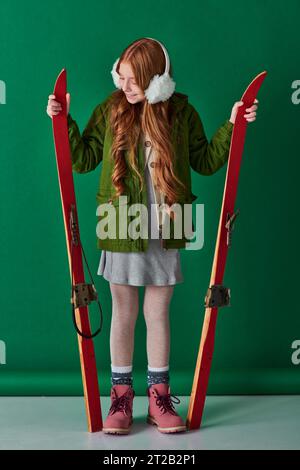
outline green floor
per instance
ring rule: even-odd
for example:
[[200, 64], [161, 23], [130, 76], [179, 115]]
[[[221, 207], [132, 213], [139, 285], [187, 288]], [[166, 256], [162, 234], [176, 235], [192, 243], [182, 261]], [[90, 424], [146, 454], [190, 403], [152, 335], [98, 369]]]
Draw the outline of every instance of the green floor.
[[[155, 427], [148, 425], [145, 421], [147, 410], [147, 401], [145, 397], [134, 397], [134, 422], [130, 436], [114, 436], [106, 435], [101, 432], [95, 433], [87, 433], [83, 398], [77, 397], [0, 397], [0, 449], [104, 449], [108, 450], [121, 449], [188, 449], [300, 449], [300, 396], [279, 396], [211, 396], [207, 397], [203, 421], [200, 430], [174, 435], [164, 435], [158, 432]], [[188, 397], [180, 397], [181, 402], [176, 408], [183, 418], [187, 415]], [[109, 398], [105, 397], [101, 400], [103, 417], [105, 417], [109, 407]]]

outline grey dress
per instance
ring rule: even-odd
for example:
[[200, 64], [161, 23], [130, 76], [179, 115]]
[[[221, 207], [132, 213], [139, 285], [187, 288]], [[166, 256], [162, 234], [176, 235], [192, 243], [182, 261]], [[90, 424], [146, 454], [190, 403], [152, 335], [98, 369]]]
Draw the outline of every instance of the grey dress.
[[[103, 275], [104, 279], [113, 283], [137, 286], [154, 285], [161, 286], [172, 285], [183, 282], [183, 276], [181, 270], [180, 253], [178, 249], [162, 249], [160, 238], [151, 238], [150, 231], [152, 217], [155, 217], [154, 205], [151, 213], [151, 203], [155, 205], [155, 196], [153, 190], [150, 171], [147, 164], [145, 167], [145, 176], [147, 188], [148, 202], [148, 238], [149, 244], [147, 252], [115, 252], [102, 250], [97, 275]], [[156, 224], [152, 224], [155, 228], [153, 236], [158, 237], [158, 229]]]

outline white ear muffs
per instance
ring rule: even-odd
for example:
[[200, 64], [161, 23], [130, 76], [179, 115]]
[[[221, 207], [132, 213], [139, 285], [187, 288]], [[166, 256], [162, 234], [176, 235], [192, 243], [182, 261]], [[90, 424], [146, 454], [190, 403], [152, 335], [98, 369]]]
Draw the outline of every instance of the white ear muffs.
[[[165, 71], [162, 75], [157, 74], [153, 76], [150, 82], [148, 88], [144, 92], [146, 98], [149, 103], [152, 104], [162, 101], [166, 101], [174, 92], [176, 83], [174, 81], [169, 75], [169, 67], [170, 65], [168, 53], [162, 43], [152, 38], [147, 38], [157, 41], [161, 46], [163, 50], [165, 57], [166, 62]], [[117, 88], [121, 89], [121, 86], [119, 82], [119, 75], [116, 70], [116, 68], [120, 58], [118, 58], [115, 62], [111, 71], [112, 76], [114, 83]]]
[[120, 58], [118, 58], [115, 62], [111, 71], [112, 76], [113, 80], [114, 83], [117, 88], [121, 89], [121, 86], [119, 82], [119, 75], [117, 71], [116, 72], [116, 68]]

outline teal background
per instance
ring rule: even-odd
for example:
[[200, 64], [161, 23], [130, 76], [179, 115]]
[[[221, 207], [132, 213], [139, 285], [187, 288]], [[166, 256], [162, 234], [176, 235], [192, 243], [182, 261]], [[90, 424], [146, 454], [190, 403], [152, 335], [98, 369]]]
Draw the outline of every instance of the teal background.
[[[6, 344], [6, 364], [0, 365], [0, 395], [38, 395], [83, 394], [76, 335], [72, 325], [69, 299], [70, 280], [52, 133], [51, 121], [46, 113], [48, 95], [52, 93], [56, 77], [64, 66], [67, 70], [72, 114], [82, 131], [96, 105], [114, 90], [110, 72], [114, 62], [128, 44], [139, 37], [148, 36], [161, 40], [169, 50], [176, 90], [187, 94], [202, 118], [208, 139], [229, 116], [234, 102], [238, 101], [250, 81], [264, 69], [269, 73], [258, 95], [260, 103], [256, 122], [248, 125], [236, 205], [240, 209], [223, 283], [231, 288], [232, 306], [219, 310], [213, 363], [208, 392], [214, 394], [300, 393], [299, 365], [292, 364], [292, 341], [300, 339], [299, 305], [296, 297], [299, 259], [299, 153], [298, 148], [300, 107], [291, 102], [292, 82], [299, 79], [298, 21], [300, 10], [299, 1], [253, 0], [247, 3], [236, 0], [136, 2], [108, 1], [32, 1], [2, 0], [0, 6], [0, 79], [6, 82], [6, 105], [0, 105], [1, 153], [1, 300], [0, 339]], [[204, 313], [203, 300], [209, 282], [227, 165], [211, 177], [200, 176], [192, 170], [193, 192], [198, 195], [197, 203], [205, 203], [205, 245], [200, 251], [180, 251], [185, 282], [176, 286], [170, 308], [171, 330], [170, 381], [176, 394], [190, 394]], [[101, 252], [95, 247], [95, 197], [101, 165], [94, 172], [83, 175], [74, 174], [82, 241], [95, 279], [104, 313], [104, 329], [95, 341], [101, 394], [108, 395], [110, 388], [110, 364], [109, 343], [111, 300], [108, 282], [96, 274]], [[135, 334], [134, 377], [136, 394], [144, 394], [146, 386], [146, 334], [142, 308], [144, 288], [140, 287], [140, 313]], [[98, 315], [93, 307], [91, 314], [93, 327], [97, 326]]]

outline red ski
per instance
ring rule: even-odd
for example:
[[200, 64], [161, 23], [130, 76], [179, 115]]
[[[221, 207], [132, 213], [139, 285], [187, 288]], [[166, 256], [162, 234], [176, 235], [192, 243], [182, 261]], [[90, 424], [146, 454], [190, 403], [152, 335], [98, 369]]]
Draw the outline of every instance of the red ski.
[[234, 212], [234, 208], [238, 184], [238, 180], [246, 133], [247, 122], [244, 116], [246, 108], [249, 108], [253, 103], [267, 72], [263, 71], [250, 84], [244, 93], [241, 99], [244, 103], [238, 110], [233, 130], [230, 147], [224, 191], [216, 244], [212, 270], [209, 287], [205, 298], [205, 314], [198, 356], [195, 371], [186, 424], [189, 430], [200, 428], [208, 384], [214, 347], [215, 332], [218, 310], [219, 307], [228, 306], [230, 301], [230, 290], [222, 285], [223, 278], [228, 249], [231, 243], [231, 234], [234, 224], [235, 219], [239, 211]]
[[52, 119], [55, 149], [64, 223], [71, 280], [71, 299], [73, 319], [77, 333], [85, 402], [89, 431], [94, 432], [102, 430], [102, 419], [96, 362], [92, 338], [100, 331], [101, 327], [92, 335], [90, 329], [88, 305], [93, 300], [97, 301], [102, 316], [102, 312], [94, 284], [85, 284], [82, 253], [86, 262], [86, 260], [80, 239], [78, 220], [73, 178], [71, 157], [68, 134], [66, 103], [66, 93], [67, 89], [66, 78], [66, 71], [64, 68], [57, 78], [53, 93], [62, 106], [62, 110], [58, 115], [54, 115]]

